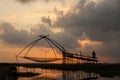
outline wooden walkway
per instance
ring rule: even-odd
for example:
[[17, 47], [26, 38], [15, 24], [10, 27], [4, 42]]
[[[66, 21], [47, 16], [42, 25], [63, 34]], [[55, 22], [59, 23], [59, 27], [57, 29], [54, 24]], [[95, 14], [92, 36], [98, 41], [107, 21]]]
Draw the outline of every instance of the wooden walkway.
[[69, 63], [69, 62], [70, 60], [71, 62], [70, 63], [74, 62], [72, 63], [97, 63], [98, 62], [98, 58], [97, 57], [93, 58], [93, 57], [86, 56], [75, 54], [68, 53], [64, 53], [63, 56], [63, 60], [64, 58], [63, 63]]

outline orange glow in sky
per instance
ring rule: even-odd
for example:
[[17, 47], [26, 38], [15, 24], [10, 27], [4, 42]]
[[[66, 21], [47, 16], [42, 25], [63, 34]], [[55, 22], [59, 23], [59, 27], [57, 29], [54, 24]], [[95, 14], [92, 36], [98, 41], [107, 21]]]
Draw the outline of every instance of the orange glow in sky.
[[[35, 47], [31, 49], [27, 56], [38, 57], [39, 58], [40, 57], [40, 58], [54, 58], [57, 57], [57, 58], [61, 58], [61, 54], [59, 53], [56, 50], [54, 50], [55, 51], [55, 54], [54, 53], [53, 50], [51, 48], [46, 48], [46, 47]], [[26, 50], [25, 51], [23, 51], [23, 53], [21, 53], [21, 56], [24, 56], [26, 52]], [[57, 55], [55, 56], [55, 55]]]
[[82, 47], [83, 48], [87, 47], [88, 46], [97, 46], [102, 45], [102, 42], [94, 41], [87, 39], [83, 40], [78, 40], [78, 42]]

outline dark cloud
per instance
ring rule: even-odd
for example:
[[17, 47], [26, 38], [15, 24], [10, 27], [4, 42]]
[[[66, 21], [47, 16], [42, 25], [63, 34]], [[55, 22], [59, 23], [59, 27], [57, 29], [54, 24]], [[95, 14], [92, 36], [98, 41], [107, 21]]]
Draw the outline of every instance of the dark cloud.
[[27, 44], [36, 39], [37, 39], [37, 35], [44, 34], [48, 34], [51, 33], [49, 34], [53, 33], [49, 30], [50, 29], [45, 26], [41, 24], [42, 25], [36, 25], [40, 28], [31, 29], [31, 31], [29, 34], [28, 31], [22, 30], [16, 30], [14, 25], [13, 25], [10, 23], [4, 23], [0, 25], [0, 29], [4, 32], [0, 34], [0, 39], [1, 39], [5, 42], [11, 44], [15, 44], [16, 45], [20, 44], [23, 45]]
[[0, 25], [0, 28], [4, 31], [1, 35], [0, 33], [0, 38], [4, 40], [5, 42], [13, 44], [13, 43], [16, 44], [21, 44], [26, 43], [29, 38], [29, 36], [28, 32], [27, 32], [24, 30], [19, 31], [15, 29], [13, 25], [9, 23], [4, 23]]
[[[54, 2], [54, 0], [14, 0], [23, 4], [26, 4], [37, 1], [43, 2], [42, 1], [46, 3], [50, 2], [50, 1]], [[63, 0], [59, 0], [62, 2], [63, 2]]]
[[[99, 49], [96, 49], [99, 55], [110, 56], [114, 56], [114, 60], [116, 58], [117, 60], [120, 56], [120, 50], [118, 49], [120, 44], [120, 23], [119, 25], [120, 17], [120, 0], [104, 0], [101, 2], [96, 3], [92, 1], [88, 0], [80, 0], [80, 1], [75, 7], [73, 11], [71, 10], [68, 14], [61, 16], [63, 17], [58, 17], [56, 22], [54, 22], [54, 26], [61, 27], [65, 29], [65, 31], [69, 32], [73, 36], [81, 36], [81, 33], [84, 32], [88, 38], [92, 40], [93, 41], [98, 41], [103, 42], [103, 46], [99, 47]], [[77, 13], [76, 11], [77, 9]]]
[[[22, 45], [26, 46], [24, 45], [28, 44], [34, 40], [37, 39], [37, 35], [45, 34], [46, 35], [50, 35], [50, 39], [51, 37], [52, 39], [57, 41], [59, 43], [65, 47], [71, 48], [80, 47], [78, 43], [77, 42], [76, 37], [72, 36], [66, 32], [60, 33], [56, 33], [52, 32], [49, 26], [47, 25], [42, 24], [38, 24], [37, 23], [36, 28], [31, 29], [31, 31], [29, 34], [28, 32], [24, 30], [20, 30], [20, 31], [15, 29], [15, 26], [11, 25], [13, 24], [8, 23], [4, 23], [0, 25], [0, 29], [4, 31], [4, 33], [0, 34], [0, 40], [1, 38], [4, 42], [14, 45]], [[43, 46], [42, 44], [43, 47], [44, 45], [45, 47], [46, 43], [42, 41]], [[71, 44], [72, 42], [72, 46]]]
[[[79, 44], [77, 42], [77, 37], [73, 36], [67, 32], [57, 33], [55, 33], [51, 31], [51, 27], [43, 25], [44, 24], [40, 24], [36, 25], [40, 27], [37, 27], [39, 28], [33, 29], [30, 31], [32, 32], [36, 35], [39, 34], [43, 34], [50, 35], [50, 39], [51, 38], [59, 43], [65, 47], [71, 48], [74, 47], [74, 48], [79, 47]], [[71, 44], [72, 42], [72, 46]]]
[[46, 23], [50, 26], [51, 26], [51, 22], [52, 24], [50, 17], [49, 16], [47, 17], [42, 17], [41, 20], [42, 22]]
[[118, 39], [120, 35], [119, 32], [120, 34], [120, 26], [119, 28], [120, 24], [119, 25], [120, 17], [120, 7], [119, 5], [120, 1], [118, 0], [113, 0], [115, 1], [111, 0], [106, 0], [100, 3], [96, 3], [88, 0], [82, 1], [84, 0], [81, 0], [77, 5], [75, 9], [80, 11], [76, 13], [69, 13], [66, 15], [62, 17], [59, 17], [57, 21], [56, 23], [55, 21], [55, 25], [58, 26], [62, 27], [61, 26], [66, 30], [72, 32], [76, 35], [80, 35], [82, 33], [80, 32], [85, 32], [90, 39], [100, 41], [107, 42], [109, 41]]
[[37, 0], [15, 0], [17, 1], [24, 4], [36, 1]]

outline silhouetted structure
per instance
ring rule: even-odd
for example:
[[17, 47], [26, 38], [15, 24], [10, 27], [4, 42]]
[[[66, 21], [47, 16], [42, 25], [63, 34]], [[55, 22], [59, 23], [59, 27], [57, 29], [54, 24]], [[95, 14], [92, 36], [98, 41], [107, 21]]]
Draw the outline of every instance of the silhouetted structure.
[[[20, 51], [20, 53], [15, 57], [17, 57], [22, 53], [23, 53], [26, 48], [28, 48], [27, 52], [25, 53], [24, 57], [21, 58], [23, 58], [38, 62], [51, 62], [59, 60], [61, 60], [61, 59], [56, 57], [56, 53], [55, 52], [54, 47], [58, 48], [60, 52], [61, 50], [62, 53], [62, 57], [63, 55], [62, 62], [63, 64], [67, 64], [82, 63], [96, 63], [99, 61], [95, 58], [96, 56], [95, 52], [91, 53], [94, 55], [92, 57], [86, 56], [81, 55], [81, 53], [79, 54], [71, 53], [67, 51], [66, 50], [65, 48], [55, 41], [47, 37], [50, 35], [40, 35], [38, 36], [39, 38], [38, 39], [34, 41], [29, 44], [24, 48], [22, 48], [24, 49]], [[55, 58], [49, 58], [45, 60], [45, 58], [40, 58], [32, 57], [28, 57], [27, 55], [33, 46], [39, 41], [41, 40], [45, 40], [50, 46], [53, 51], [53, 52], [55, 56]]]

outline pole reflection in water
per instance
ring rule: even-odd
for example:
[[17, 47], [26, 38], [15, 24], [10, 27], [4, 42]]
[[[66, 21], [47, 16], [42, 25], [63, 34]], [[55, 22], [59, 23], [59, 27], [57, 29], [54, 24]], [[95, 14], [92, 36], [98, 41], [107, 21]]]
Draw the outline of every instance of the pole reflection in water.
[[90, 73], [81, 71], [63, 71], [62, 74], [62, 80], [95, 80], [99, 79], [99, 75], [94, 73]]
[[41, 75], [37, 76], [31, 78], [31, 80], [58, 80], [57, 77], [60, 73], [61, 75], [61, 71], [56, 70], [52, 69], [54, 70], [45, 69], [41, 69], [40, 73], [41, 71]]
[[28, 71], [34, 72], [35, 71], [35, 73], [40, 73], [40, 75], [35, 76], [27, 78], [19, 78], [19, 80], [98, 80], [99, 76], [99, 74], [96, 74], [91, 72], [77, 71], [65, 71], [57, 70], [51, 69], [53, 70], [47, 69], [36, 68], [34, 71], [34, 69], [30, 68], [26, 69], [28, 68], [21, 68], [23, 72], [24, 70], [26, 73], [26, 71], [30, 72]]

